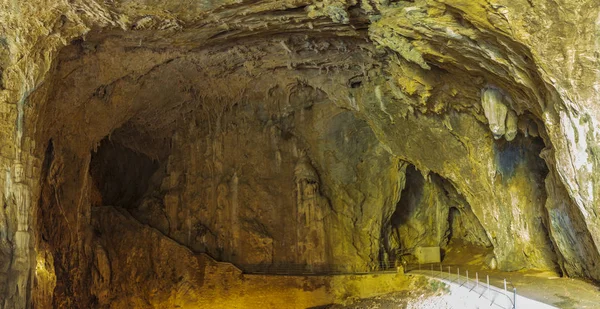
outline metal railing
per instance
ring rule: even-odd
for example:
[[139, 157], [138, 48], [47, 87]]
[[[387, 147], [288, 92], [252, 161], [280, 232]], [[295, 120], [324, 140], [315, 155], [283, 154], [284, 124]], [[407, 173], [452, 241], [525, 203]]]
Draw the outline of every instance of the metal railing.
[[444, 266], [441, 264], [430, 264], [426, 265], [416, 264], [406, 265], [405, 271], [424, 275], [438, 279], [444, 282], [453, 283], [457, 284], [460, 288], [464, 288], [469, 290], [469, 292], [476, 293], [479, 297], [490, 301], [490, 307], [494, 306], [505, 309], [516, 309], [516, 296], [517, 298], [516, 288], [511, 282], [504, 279], [502, 281], [504, 289], [491, 285], [490, 286], [489, 275], [485, 274], [485, 282], [482, 272], [482, 278], [480, 279], [480, 271], [471, 272], [471, 277], [469, 277], [469, 270], [464, 270], [462, 275], [459, 266]]
[[[482, 298], [490, 301], [490, 307], [496, 307], [504, 309], [516, 309], [516, 287], [509, 281], [505, 279], [501, 282], [504, 289], [491, 285], [489, 275], [484, 276], [483, 272], [464, 269], [462, 274], [459, 266], [436, 264], [408, 264], [403, 266], [405, 272], [416, 273], [437, 279], [447, 283], [456, 284], [461, 288], [465, 288], [471, 293], [477, 294], [478, 298]], [[393, 264], [383, 262], [375, 265], [355, 264], [312, 264], [285, 263], [271, 264], [247, 264], [237, 265], [244, 273], [249, 274], [288, 275], [292, 276], [329, 275], [338, 275], [367, 274], [381, 272], [397, 272], [398, 270]]]
[[245, 264], [237, 265], [244, 273], [249, 274], [289, 275], [332, 275], [355, 274], [366, 274], [380, 272], [397, 272], [396, 268], [388, 263], [372, 264], [358, 264], [354, 265], [350, 264], [315, 264], [311, 265], [307, 264], [289, 263], [278, 263], [276, 264]]

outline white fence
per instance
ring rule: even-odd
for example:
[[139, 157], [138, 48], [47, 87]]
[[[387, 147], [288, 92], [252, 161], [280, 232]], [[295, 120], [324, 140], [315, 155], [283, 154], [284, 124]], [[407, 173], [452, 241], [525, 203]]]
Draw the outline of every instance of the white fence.
[[503, 279], [503, 288], [499, 288], [489, 284], [489, 275], [476, 271], [475, 272], [466, 270], [461, 271], [459, 267], [436, 265], [431, 264], [429, 265], [418, 265], [418, 269], [413, 265], [410, 266], [410, 272], [435, 278], [449, 284], [455, 284], [477, 295], [481, 299], [485, 299], [489, 301], [490, 307], [508, 309], [517, 309], [517, 298], [516, 289], [509, 280]]

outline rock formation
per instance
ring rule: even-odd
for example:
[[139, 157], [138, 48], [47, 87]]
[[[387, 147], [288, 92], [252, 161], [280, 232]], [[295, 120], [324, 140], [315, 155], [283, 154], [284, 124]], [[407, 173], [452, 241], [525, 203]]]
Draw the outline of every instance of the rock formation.
[[248, 272], [291, 271], [368, 271], [392, 264], [411, 247], [426, 245], [450, 246], [453, 237], [489, 249], [500, 270], [536, 269], [551, 270], [566, 276], [600, 280], [600, 154], [599, 61], [600, 9], [595, 0], [496, 0], [381, 0], [153, 1], [38, 0], [0, 2], [0, 200], [0, 307], [5, 308], [64, 308], [194, 306], [199, 281], [223, 271], [223, 282], [206, 280], [207, 286], [221, 288], [239, 283], [239, 270], [217, 270], [197, 256], [204, 253]]
[[508, 108], [506, 104], [505, 97], [500, 91], [499, 89], [491, 88], [484, 88], [481, 93], [482, 105], [485, 115], [489, 123], [489, 127], [493, 134], [495, 139], [502, 137], [507, 131], [508, 113]]

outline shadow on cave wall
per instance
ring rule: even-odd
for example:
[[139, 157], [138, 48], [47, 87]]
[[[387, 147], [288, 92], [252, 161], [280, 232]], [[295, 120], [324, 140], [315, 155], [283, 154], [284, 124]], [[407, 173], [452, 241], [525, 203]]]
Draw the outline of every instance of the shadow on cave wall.
[[509, 142], [503, 139], [495, 141], [494, 146], [495, 161], [497, 167], [497, 171], [502, 178], [503, 183], [509, 180], [515, 175], [520, 165], [527, 166], [537, 176], [536, 183], [543, 183], [548, 173], [548, 169], [546, 163], [539, 155], [542, 150], [546, 147], [541, 137], [532, 137], [526, 138], [519, 134], [513, 141]]
[[411, 164], [406, 169], [406, 179], [405, 186], [400, 195], [400, 199], [396, 205], [396, 209], [391, 218], [391, 223], [392, 227], [397, 227], [406, 224], [417, 209], [423, 197], [423, 192], [425, 180], [421, 173]]
[[128, 209], [135, 208], [148, 189], [152, 175], [159, 169], [159, 162], [154, 161], [145, 155], [134, 151], [117, 142], [113, 142], [105, 138], [100, 144], [96, 152], [93, 152], [90, 165], [90, 173], [94, 183], [101, 196], [95, 198], [95, 206], [106, 205], [121, 207]]
[[[432, 172], [426, 178], [412, 165], [408, 165], [405, 174], [405, 185], [389, 222], [389, 230], [385, 227], [382, 237], [385, 249], [380, 252], [380, 262], [386, 260], [386, 253], [390, 261], [404, 260], [409, 263], [416, 263], [414, 252], [417, 247], [439, 246], [441, 250], [442, 260], [447, 249], [467, 243], [484, 251], [488, 250], [492, 246], [483, 227], [472, 211], [471, 207], [450, 181], [437, 174]], [[389, 231], [389, 237], [385, 231]]]
[[460, 210], [456, 207], [450, 207], [449, 212], [448, 219], [448, 223], [450, 228], [448, 231], [448, 241], [449, 241], [454, 237], [452, 236], [456, 236], [452, 227], [459, 221], [460, 221], [461, 215]]

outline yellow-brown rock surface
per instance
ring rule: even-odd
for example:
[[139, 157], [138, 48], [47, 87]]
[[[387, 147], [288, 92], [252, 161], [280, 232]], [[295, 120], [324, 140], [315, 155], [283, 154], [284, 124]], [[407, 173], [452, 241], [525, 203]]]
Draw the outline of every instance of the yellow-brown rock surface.
[[[178, 297], [200, 287], [177, 286], [180, 273], [193, 277], [196, 285], [209, 267], [192, 258], [202, 252], [250, 271], [274, 271], [283, 267], [297, 271], [367, 271], [394, 264], [405, 249], [420, 245], [446, 245], [452, 236], [489, 248], [503, 271], [530, 268], [560, 271], [563, 275], [600, 280], [599, 153], [599, 100], [600, 9], [595, 0], [492, 0], [374, 0], [194, 1], [5, 1], [0, 2], [0, 181], [0, 305], [4, 308], [91, 308], [114, 303], [114, 308], [172, 306]], [[494, 89], [503, 97], [499, 122], [487, 106], [486, 89]], [[233, 281], [211, 283], [223, 289], [240, 283]], [[189, 306], [202, 297], [192, 292]], [[137, 236], [150, 246], [134, 243]], [[157, 290], [170, 289], [170, 296]]]

